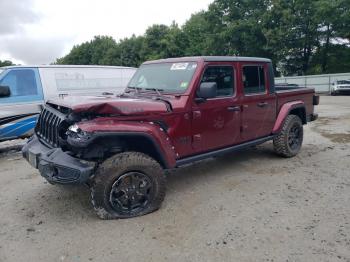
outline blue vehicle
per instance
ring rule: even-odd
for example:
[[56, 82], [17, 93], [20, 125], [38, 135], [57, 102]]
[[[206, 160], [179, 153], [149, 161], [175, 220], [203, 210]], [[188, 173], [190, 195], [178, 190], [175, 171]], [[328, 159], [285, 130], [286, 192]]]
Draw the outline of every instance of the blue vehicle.
[[41, 106], [50, 99], [61, 98], [72, 95], [100, 95], [104, 93], [111, 94], [122, 93], [136, 70], [135, 68], [110, 66], [78, 66], [50, 65], [48, 66], [12, 66], [0, 68], [0, 142], [2, 141], [28, 137], [32, 135], [36, 121], [41, 110]]

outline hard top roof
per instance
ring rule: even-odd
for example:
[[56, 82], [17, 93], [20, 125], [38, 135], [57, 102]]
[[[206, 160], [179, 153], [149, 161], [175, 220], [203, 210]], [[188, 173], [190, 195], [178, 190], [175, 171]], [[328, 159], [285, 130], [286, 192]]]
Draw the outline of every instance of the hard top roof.
[[142, 64], [162, 63], [166, 63], [187, 62], [196, 62], [200, 61], [209, 62], [236, 62], [240, 61], [251, 62], [264, 62], [271, 63], [271, 60], [266, 58], [252, 57], [231, 56], [196, 56], [194, 57], [188, 57], [172, 58], [149, 61], [148, 61]]
[[8, 66], [0, 67], [0, 69], [19, 68], [96, 68], [115, 69], [137, 69], [132, 67], [118, 66], [112, 66], [94, 65], [14, 65], [12, 66]]

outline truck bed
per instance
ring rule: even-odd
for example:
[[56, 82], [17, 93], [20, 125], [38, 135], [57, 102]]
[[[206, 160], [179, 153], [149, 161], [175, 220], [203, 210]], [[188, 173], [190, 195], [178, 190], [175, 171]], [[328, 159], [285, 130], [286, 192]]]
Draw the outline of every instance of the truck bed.
[[289, 102], [298, 100], [299, 101], [303, 101], [305, 105], [306, 109], [306, 114], [308, 115], [313, 113], [313, 101], [314, 89], [312, 88], [300, 87], [300, 86], [293, 88], [279, 88], [279, 86], [276, 86], [276, 90], [275, 92], [277, 99], [277, 112], [279, 112], [282, 106], [287, 103]]

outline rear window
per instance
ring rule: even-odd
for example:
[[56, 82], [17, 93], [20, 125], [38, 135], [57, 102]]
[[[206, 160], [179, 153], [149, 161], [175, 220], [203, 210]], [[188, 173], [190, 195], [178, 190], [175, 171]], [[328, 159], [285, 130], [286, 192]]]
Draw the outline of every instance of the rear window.
[[250, 66], [244, 66], [243, 69], [243, 76], [242, 76], [244, 88], [244, 93], [247, 94], [254, 94], [265, 93], [266, 89], [265, 82], [265, 76], [264, 67], [259, 65], [259, 66], [251, 65], [253, 66], [248, 65]]

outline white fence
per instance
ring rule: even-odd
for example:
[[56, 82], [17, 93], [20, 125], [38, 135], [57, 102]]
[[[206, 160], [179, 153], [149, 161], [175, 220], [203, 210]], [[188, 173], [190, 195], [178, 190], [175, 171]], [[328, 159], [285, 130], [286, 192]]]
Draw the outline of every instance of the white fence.
[[343, 73], [339, 74], [335, 74], [313, 75], [303, 76], [283, 77], [275, 78], [275, 80], [276, 84], [281, 83], [296, 84], [302, 86], [310, 87], [315, 88], [316, 92], [329, 92], [332, 84], [333, 83], [338, 80], [350, 80], [350, 73]]

